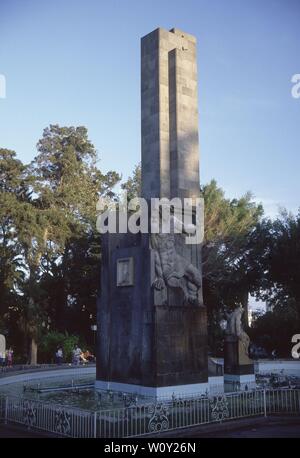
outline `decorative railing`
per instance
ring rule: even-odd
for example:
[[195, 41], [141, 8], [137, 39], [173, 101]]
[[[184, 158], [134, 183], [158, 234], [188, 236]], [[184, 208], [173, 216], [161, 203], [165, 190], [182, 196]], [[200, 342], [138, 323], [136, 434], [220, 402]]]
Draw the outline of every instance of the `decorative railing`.
[[29, 428], [34, 428], [58, 435], [70, 437], [106, 437], [113, 438], [138, 436], [181, 428], [254, 416], [266, 416], [272, 414], [289, 414], [300, 415], [300, 390], [294, 389], [257, 390], [218, 395], [210, 397], [176, 398], [166, 401], [159, 401], [142, 405], [135, 405], [124, 408], [106, 410], [93, 412], [32, 400], [7, 396], [0, 396], [0, 421], [18, 423]]

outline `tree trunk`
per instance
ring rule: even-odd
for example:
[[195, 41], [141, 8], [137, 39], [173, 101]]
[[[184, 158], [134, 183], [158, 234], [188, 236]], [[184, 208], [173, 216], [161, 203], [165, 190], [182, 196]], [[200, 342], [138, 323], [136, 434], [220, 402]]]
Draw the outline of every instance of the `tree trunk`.
[[30, 352], [30, 364], [32, 365], [36, 365], [37, 363], [37, 343], [35, 339], [33, 338], [31, 339]]

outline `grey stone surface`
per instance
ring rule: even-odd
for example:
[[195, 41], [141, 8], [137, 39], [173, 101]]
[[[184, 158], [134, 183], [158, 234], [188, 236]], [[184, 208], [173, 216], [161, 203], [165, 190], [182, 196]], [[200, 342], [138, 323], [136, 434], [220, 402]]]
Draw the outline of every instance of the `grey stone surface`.
[[[154, 254], [150, 246], [149, 234], [105, 234], [102, 238], [102, 263], [101, 294], [98, 309], [98, 319], [97, 380], [108, 381], [154, 387], [207, 382], [208, 377], [207, 366], [207, 348], [206, 309], [197, 305], [176, 305], [180, 296], [176, 289], [163, 301], [157, 295], [157, 291], [151, 286], [154, 279]], [[134, 261], [134, 286], [116, 286], [117, 260], [131, 256]]]
[[[198, 261], [200, 257], [199, 247], [193, 246], [186, 246], [184, 240], [184, 235], [180, 234], [169, 234], [159, 233], [157, 234], [151, 234], [151, 247], [154, 253], [154, 278], [152, 285], [155, 289], [155, 305], [190, 305], [203, 306], [202, 279], [201, 265]], [[194, 255], [198, 255], [198, 259], [193, 259]]]
[[[101, 291], [98, 308], [97, 380], [148, 387], [164, 387], [208, 383], [207, 341], [207, 319], [202, 292], [201, 242], [197, 245], [187, 245], [183, 234], [108, 234], [102, 235], [102, 258]], [[195, 38], [176, 29], [169, 32], [163, 29], [158, 29], [142, 38], [141, 66], [142, 70], [141, 92], [142, 104], [142, 197], [149, 199], [153, 197], [198, 197], [200, 192], [199, 175], [197, 92], [196, 46]], [[124, 259], [132, 259], [132, 281], [118, 281], [118, 272]]]
[[196, 38], [177, 29], [169, 31], [159, 28], [142, 38], [141, 51], [141, 80], [142, 102], [142, 196], [147, 198], [156, 197], [199, 197], [199, 155], [198, 122], [197, 79], [196, 50]]

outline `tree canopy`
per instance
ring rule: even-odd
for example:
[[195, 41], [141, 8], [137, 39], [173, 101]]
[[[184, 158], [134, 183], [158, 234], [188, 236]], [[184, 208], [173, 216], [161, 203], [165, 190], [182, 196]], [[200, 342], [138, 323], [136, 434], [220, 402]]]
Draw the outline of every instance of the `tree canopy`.
[[[44, 132], [37, 145], [37, 155], [30, 165], [24, 165], [17, 159], [15, 153], [7, 150], [0, 150], [1, 195], [0, 193], [2, 230], [0, 237], [1, 247], [1, 303], [7, 315], [6, 324], [13, 314], [9, 312], [15, 301], [14, 311], [24, 338], [20, 345], [30, 347], [29, 361], [35, 363], [37, 359], [37, 343], [45, 331], [53, 328], [59, 331], [68, 330], [68, 321], [88, 325], [90, 320], [95, 319], [97, 289], [100, 261], [100, 240], [94, 230], [96, 218], [95, 208], [99, 196], [113, 195], [113, 186], [121, 179], [115, 171], [103, 175], [97, 166], [97, 152], [90, 141], [85, 127], [61, 127], [57, 125], [50, 125]], [[22, 282], [18, 281], [21, 276]]]
[[[90, 325], [95, 324], [101, 261], [101, 241], [96, 229], [96, 204], [99, 196], [118, 199], [113, 187], [122, 179], [116, 171], [101, 173], [98, 162], [98, 156], [85, 127], [63, 127], [51, 125], [45, 129], [37, 145], [36, 156], [30, 164], [22, 164], [14, 151], [0, 148], [0, 332], [4, 332], [16, 348], [21, 360], [36, 363], [39, 344], [41, 348], [40, 358], [46, 358], [60, 339], [69, 350], [70, 342], [79, 341], [91, 345], [94, 340]], [[199, 189], [205, 201], [205, 237], [203, 247], [203, 266], [204, 300], [208, 311], [210, 351], [215, 354], [221, 353], [223, 336], [220, 323], [226, 311], [241, 303], [247, 305], [249, 293], [268, 302], [272, 311], [256, 319], [250, 332], [252, 339], [269, 349], [276, 348], [285, 356], [289, 350], [291, 337], [300, 327], [300, 213], [296, 216], [283, 212], [275, 221], [264, 217], [262, 206], [255, 203], [250, 192], [236, 199], [228, 199], [222, 189], [213, 180]], [[141, 169], [139, 165], [134, 168], [132, 176], [121, 185], [127, 192], [128, 199], [139, 196], [141, 187]], [[279, 326], [284, 326], [284, 332], [278, 333]]]

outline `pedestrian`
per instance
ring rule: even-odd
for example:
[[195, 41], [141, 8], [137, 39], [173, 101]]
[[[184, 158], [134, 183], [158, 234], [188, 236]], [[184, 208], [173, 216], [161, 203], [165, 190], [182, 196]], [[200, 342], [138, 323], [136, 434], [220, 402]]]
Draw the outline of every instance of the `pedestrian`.
[[1, 367], [4, 367], [5, 366], [6, 358], [6, 352], [4, 351], [0, 351], [0, 363]]
[[78, 365], [80, 364], [80, 356], [82, 352], [82, 350], [78, 347], [80, 346], [76, 345], [75, 346], [73, 350], [73, 364]]
[[10, 348], [7, 351], [7, 365], [8, 367], [12, 367], [13, 363], [13, 352], [14, 354], [12, 347], [8, 347]]
[[58, 347], [56, 354], [56, 363], [59, 365], [61, 365], [63, 361], [63, 352], [62, 347]]

